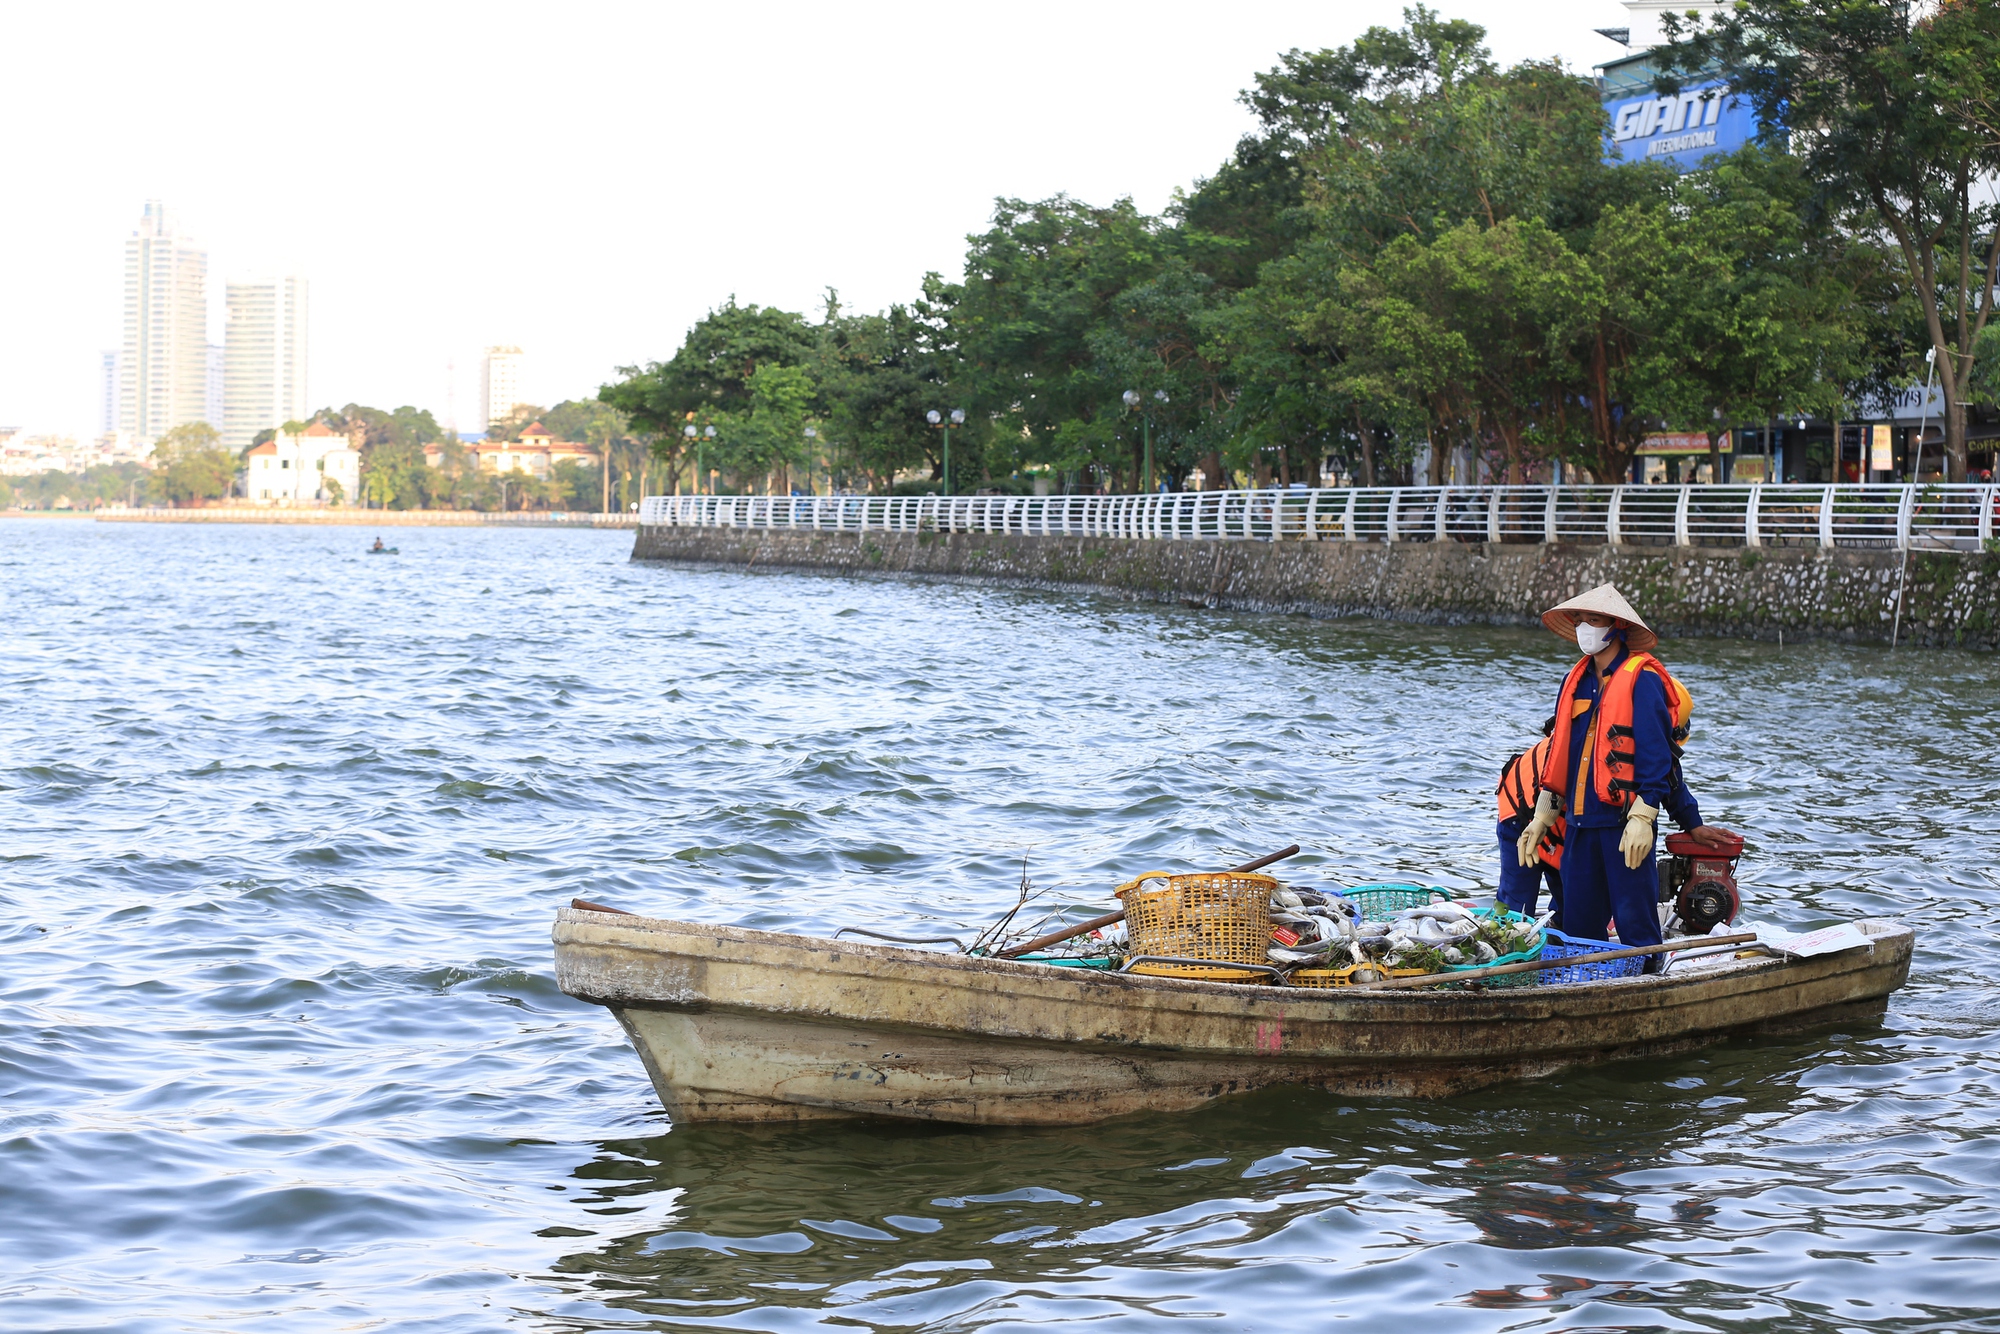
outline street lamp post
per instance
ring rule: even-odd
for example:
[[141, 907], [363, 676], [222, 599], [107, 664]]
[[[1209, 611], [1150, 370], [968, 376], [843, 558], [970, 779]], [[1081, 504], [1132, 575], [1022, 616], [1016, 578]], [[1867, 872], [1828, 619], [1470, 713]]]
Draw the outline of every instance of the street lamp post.
[[808, 453], [806, 462], [807, 478], [807, 494], [817, 494], [814, 490], [814, 462], [811, 451], [813, 443], [817, 437], [816, 427], [806, 426], [802, 432], [807, 443]]
[[953, 426], [962, 426], [967, 417], [964, 409], [952, 409], [947, 417], [934, 408], [926, 413], [926, 421], [934, 428], [943, 429], [943, 495], [952, 495], [951, 466], [949, 447], [950, 431]]
[[[1154, 489], [1154, 470], [1150, 431], [1151, 409], [1141, 413], [1144, 448], [1144, 491], [1150, 495]], [[1144, 400], [1137, 391], [1128, 389], [1121, 397], [1128, 410], [1137, 409]], [[1157, 403], [1164, 405], [1169, 401], [1167, 393], [1163, 390], [1155, 390], [1152, 397]]]
[[[683, 435], [686, 439], [695, 443], [697, 451], [697, 467], [695, 483], [695, 490], [697, 495], [703, 494], [703, 485], [707, 475], [703, 446], [707, 443], [713, 442], [717, 434], [716, 428], [712, 424], [700, 430], [691, 422], [683, 427]], [[708, 494], [713, 494], [713, 487], [711, 482], [708, 487]]]

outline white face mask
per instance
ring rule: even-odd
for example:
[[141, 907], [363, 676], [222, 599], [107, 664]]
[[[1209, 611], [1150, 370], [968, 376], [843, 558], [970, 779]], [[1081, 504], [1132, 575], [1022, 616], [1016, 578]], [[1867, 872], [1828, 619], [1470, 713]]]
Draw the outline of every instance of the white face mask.
[[1615, 632], [1614, 627], [1601, 627], [1579, 621], [1576, 626], [1577, 645], [1587, 655], [1594, 655], [1602, 651], [1611, 641]]

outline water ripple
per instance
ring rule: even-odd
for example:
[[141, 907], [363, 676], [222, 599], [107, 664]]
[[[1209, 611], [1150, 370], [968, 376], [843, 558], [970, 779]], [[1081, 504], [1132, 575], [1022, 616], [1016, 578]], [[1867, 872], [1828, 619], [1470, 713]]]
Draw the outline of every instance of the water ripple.
[[672, 1130], [610, 1017], [555, 990], [546, 933], [553, 908], [575, 894], [694, 919], [790, 929], [973, 930], [1010, 904], [1024, 869], [1060, 901], [1094, 904], [1135, 869], [1245, 857], [1297, 840], [1302, 882], [1408, 877], [1490, 886], [1492, 772], [1544, 716], [1560, 659], [1539, 633], [1231, 616], [1078, 596], [630, 566], [622, 534], [412, 530], [396, 560], [363, 559], [364, 533], [6, 521], [0, 535], [9, 640], [0, 728], [0, 944], [0, 1324], [10, 1328], [582, 1330], [1004, 1329], [1071, 1321], [1202, 1332], [1411, 1317], [1437, 1334], [1532, 1329], [2000, 1330], [2000, 1076], [1992, 966], [2000, 940], [2000, 686], [1991, 656], [1711, 641], [1667, 646], [1698, 701], [1689, 772], [1710, 818], [1749, 831], [1746, 883], [1756, 915], [1798, 926], [1863, 912], [1905, 918], [1921, 930], [1913, 978], [1882, 1021], [1589, 1070], [1436, 1103], [1342, 1102], [1293, 1090], [1079, 1131], [856, 1124]]

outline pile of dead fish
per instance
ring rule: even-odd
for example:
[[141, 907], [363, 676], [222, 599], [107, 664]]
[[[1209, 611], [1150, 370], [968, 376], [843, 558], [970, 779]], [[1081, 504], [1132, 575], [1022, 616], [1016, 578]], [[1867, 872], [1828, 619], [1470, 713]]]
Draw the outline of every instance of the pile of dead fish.
[[1282, 888], [1273, 893], [1270, 912], [1274, 937], [1267, 957], [1282, 968], [1341, 968], [1369, 963], [1389, 968], [1437, 971], [1456, 966], [1476, 966], [1536, 946], [1550, 914], [1535, 919], [1479, 913], [1458, 902], [1442, 902], [1399, 910], [1385, 921], [1364, 920], [1358, 906], [1337, 894]]

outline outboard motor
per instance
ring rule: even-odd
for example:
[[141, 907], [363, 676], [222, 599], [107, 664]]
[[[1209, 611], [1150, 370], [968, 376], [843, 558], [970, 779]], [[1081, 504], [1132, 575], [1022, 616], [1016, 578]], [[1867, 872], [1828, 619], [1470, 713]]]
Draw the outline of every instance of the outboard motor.
[[1732, 834], [1721, 846], [1710, 848], [1696, 841], [1689, 833], [1673, 832], [1664, 839], [1667, 856], [1659, 861], [1659, 903], [1672, 905], [1668, 926], [1677, 920], [1682, 931], [1689, 935], [1706, 935], [1716, 926], [1734, 921], [1742, 905], [1734, 873], [1743, 850], [1743, 838]]

